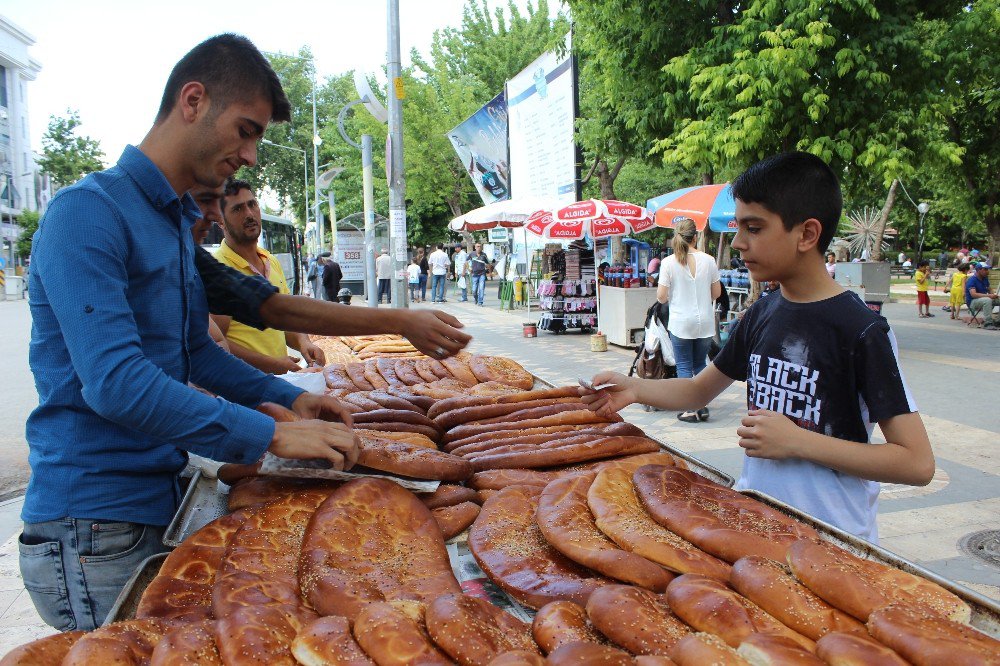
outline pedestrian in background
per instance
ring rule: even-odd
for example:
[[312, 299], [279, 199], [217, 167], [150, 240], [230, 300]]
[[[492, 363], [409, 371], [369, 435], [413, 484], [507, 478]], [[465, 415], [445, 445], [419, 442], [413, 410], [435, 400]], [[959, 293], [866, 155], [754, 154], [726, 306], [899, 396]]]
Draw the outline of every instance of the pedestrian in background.
[[341, 281], [343, 277], [343, 273], [339, 263], [330, 258], [324, 260], [324, 268], [322, 282], [325, 293], [325, 297], [327, 301], [336, 302], [341, 286]]
[[473, 252], [469, 257], [469, 272], [471, 276], [473, 293], [473, 298], [477, 305], [484, 306], [485, 290], [485, 286], [487, 273], [492, 267], [487, 255], [482, 250], [482, 245], [476, 242]]
[[958, 267], [957, 271], [952, 277], [949, 302], [951, 313], [951, 319], [955, 319], [959, 318], [960, 310], [965, 301], [965, 288], [970, 268], [970, 263], [964, 262]]
[[422, 302], [426, 301], [426, 296], [427, 284], [429, 273], [429, 266], [426, 249], [422, 247], [419, 250], [417, 256], [417, 262], [420, 268], [419, 282], [420, 300]]
[[[674, 352], [678, 378], [692, 378], [706, 367], [709, 348], [716, 332], [714, 302], [721, 294], [722, 287], [717, 265], [711, 256], [696, 249], [694, 243], [697, 233], [695, 222], [690, 218], [683, 217], [674, 219], [673, 254], [661, 262], [657, 300], [661, 303], [669, 303], [670, 311], [668, 331]], [[709, 420], [708, 406], [696, 411], [686, 411], [678, 414], [678, 419], [691, 423]]]
[[437, 249], [429, 256], [428, 262], [430, 267], [432, 284], [432, 302], [446, 302], [445, 295], [445, 288], [449, 267], [451, 262], [447, 254], [444, 249], [444, 244], [442, 243], [437, 245]]
[[929, 260], [923, 259], [918, 262], [917, 270], [914, 275], [917, 293], [917, 298], [918, 316], [922, 318], [935, 317], [929, 310], [930, 301], [928, 291], [928, 286], [930, 279], [930, 267]]
[[836, 266], [836, 255], [832, 252], [828, 252], [826, 255], [826, 261], [825, 266], [827, 271], [831, 278], [835, 278]]
[[380, 256], [376, 260], [376, 276], [378, 284], [378, 302], [381, 304], [384, 295], [386, 303], [391, 303], [391, 259], [386, 248], [382, 248]]
[[418, 289], [419, 291], [420, 277], [421, 271], [416, 256], [414, 256], [407, 268], [407, 272], [410, 300], [413, 302], [419, 302]]
[[469, 255], [462, 246], [458, 246], [453, 256], [453, 269], [456, 282], [456, 287], [460, 294], [460, 302], [468, 302], [468, 280], [467, 276], [468, 270], [468, 261]]

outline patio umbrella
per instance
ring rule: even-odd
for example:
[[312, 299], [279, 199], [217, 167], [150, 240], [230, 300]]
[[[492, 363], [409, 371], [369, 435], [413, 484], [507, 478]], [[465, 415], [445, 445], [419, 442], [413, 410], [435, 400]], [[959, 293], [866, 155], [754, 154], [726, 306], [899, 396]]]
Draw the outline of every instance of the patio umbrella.
[[475, 209], [453, 219], [449, 224], [449, 228], [454, 231], [465, 231], [470, 232], [487, 230], [498, 227], [511, 228], [517, 228], [523, 226], [525, 220], [535, 211], [546, 206], [547, 200], [538, 198], [522, 198], [501, 201]]
[[[538, 210], [525, 221], [525, 230], [546, 238], [562, 240], [578, 240], [589, 234], [595, 240], [645, 231], [654, 227], [653, 217], [647, 209], [630, 203], [613, 200], [588, 199], [558, 208]], [[595, 291], [598, 308], [597, 324], [600, 331], [600, 290], [598, 282]], [[595, 245], [595, 265], [596, 263], [596, 243]]]
[[675, 217], [689, 217], [694, 220], [699, 231], [703, 231], [707, 225], [713, 231], [735, 233], [736, 229], [735, 216], [735, 203], [728, 183], [705, 185], [680, 189], [648, 200], [646, 208], [654, 212], [655, 226], [671, 228]]

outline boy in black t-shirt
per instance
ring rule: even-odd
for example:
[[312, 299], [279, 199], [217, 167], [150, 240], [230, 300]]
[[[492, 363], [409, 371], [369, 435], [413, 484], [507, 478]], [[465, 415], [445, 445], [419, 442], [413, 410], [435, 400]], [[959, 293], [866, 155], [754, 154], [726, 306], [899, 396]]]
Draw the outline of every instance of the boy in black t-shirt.
[[[841, 214], [842, 199], [836, 176], [822, 160], [804, 152], [776, 155], [754, 165], [732, 183], [738, 229], [731, 246], [739, 252], [755, 281], [778, 281], [781, 290], [755, 302], [731, 332], [728, 342], [712, 363], [694, 378], [649, 381], [606, 372], [594, 376], [593, 384], [614, 384], [598, 392], [581, 388], [583, 399], [596, 412], [609, 416], [635, 401], [672, 411], [699, 409], [710, 402], [734, 381], [747, 381], [748, 412], [737, 432], [746, 455], [736, 489], [758, 489], [858, 536], [877, 542], [876, 512], [879, 481], [926, 486], [934, 474], [934, 459], [926, 431], [901, 373], [894, 336], [885, 319], [869, 310], [859, 298], [829, 278], [822, 254], [831, 240]], [[870, 444], [870, 434], [878, 422], [887, 444]]]

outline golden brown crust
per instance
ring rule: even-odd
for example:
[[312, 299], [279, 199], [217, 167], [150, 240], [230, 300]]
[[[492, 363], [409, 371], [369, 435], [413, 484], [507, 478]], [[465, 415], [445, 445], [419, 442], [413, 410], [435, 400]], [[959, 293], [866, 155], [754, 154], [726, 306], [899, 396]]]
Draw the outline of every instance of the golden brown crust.
[[534, 378], [521, 365], [509, 358], [498, 356], [472, 355], [468, 364], [470, 370], [479, 382], [484, 382], [496, 381], [526, 391], [531, 390], [534, 384]]
[[718, 637], [707, 633], [693, 633], [680, 640], [669, 655], [678, 666], [751, 666], [751, 664], [741, 657], [737, 652]]
[[518, 468], [516, 469], [501, 469], [476, 472], [467, 482], [468, 486], [477, 490], [499, 490], [511, 485], [532, 485], [542, 488], [550, 482], [559, 476], [559, 472], [551, 471], [524, 469]]
[[692, 574], [685, 574], [672, 581], [667, 591], [667, 599], [672, 612], [691, 627], [717, 635], [734, 649], [751, 633], [772, 633], [787, 637], [811, 652], [815, 652], [815, 642], [789, 628], [748, 600], [741, 596], [718, 580]]
[[542, 656], [536, 653], [523, 650], [517, 650], [513, 651], [509, 651], [499, 655], [489, 662], [489, 666], [544, 666], [545, 660]]
[[237, 482], [231, 487], [228, 498], [228, 507], [230, 511], [236, 511], [243, 508], [270, 502], [292, 493], [304, 490], [326, 491], [331, 492], [342, 484], [337, 481], [310, 479], [298, 479], [286, 477], [265, 477], [245, 478]]
[[522, 603], [536, 609], [551, 601], [565, 599], [584, 604], [594, 590], [611, 581], [574, 563], [549, 546], [542, 536], [534, 519], [541, 489], [525, 486], [512, 486], [500, 491], [486, 502], [469, 532], [469, 548], [480, 566], [492, 581]]
[[62, 661], [63, 666], [89, 666], [95, 664], [112, 664], [117, 663], [134, 664], [147, 663], [154, 649], [170, 626], [169, 622], [156, 619], [120, 621], [94, 630], [79, 638], [68, 651]]
[[553, 601], [541, 607], [536, 614], [532, 626], [532, 633], [535, 641], [545, 653], [550, 653], [562, 645], [580, 641], [598, 643], [606, 643], [606, 639], [596, 630], [588, 617], [584, 607], [571, 601]]
[[651, 517], [659, 523], [707, 552], [728, 562], [733, 562], [747, 555], [756, 555], [782, 561], [789, 546], [798, 539], [818, 537], [815, 530], [778, 512], [757, 501], [708, 480], [690, 471], [673, 467], [648, 466], [637, 469], [633, 477], [637, 494]]
[[763, 666], [824, 666], [824, 662], [819, 659], [810, 652], [789, 638], [771, 634], [755, 633], [748, 636], [739, 646], [737, 653], [751, 663]]
[[148, 666], [190, 666], [194, 664], [201, 666], [223, 666], [215, 641], [214, 621], [207, 620], [199, 622], [186, 622], [169, 630], [154, 648]]
[[415, 367], [417, 360], [410, 358], [405, 359], [397, 359], [394, 364], [393, 368], [396, 375], [403, 384], [410, 385], [421, 383], [425, 381], [422, 376], [418, 374]]
[[324, 367], [323, 373], [326, 384], [329, 389], [354, 391], [358, 388], [347, 372], [345, 363], [332, 363]]
[[357, 407], [357, 410], [352, 410], [352, 415], [382, 409], [381, 404], [369, 398], [370, 391], [359, 391], [342, 396], [341, 400], [350, 406]]
[[[604, 426], [591, 424], [581, 424], [583, 425], [553, 426], [507, 430], [499, 434], [499, 438], [516, 438], [563, 433], [572, 431], [593, 430]], [[448, 442], [443, 448], [450, 450], [461, 446], [499, 439], [496, 432], [481, 432], [481, 433]]]
[[364, 379], [375, 389], [382, 389], [387, 388], [389, 384], [379, 371], [377, 364], [377, 358], [369, 358], [364, 361], [363, 368]]
[[458, 426], [449, 430], [445, 437], [444, 441], [449, 442], [473, 435], [489, 432], [551, 426], [601, 424], [621, 421], [621, 417], [615, 415], [610, 418], [603, 417], [588, 409], [577, 409], [539, 418], [515, 422], [494, 423], [479, 425], [473, 424]]
[[469, 387], [476, 385], [480, 382], [472, 372], [469, 367], [468, 363], [456, 357], [449, 357], [451, 358], [441, 359], [440, 363], [444, 366], [453, 377], [464, 384]]
[[421, 493], [417, 495], [418, 499], [426, 505], [429, 509], [433, 509], [456, 505], [465, 502], [475, 501], [476, 497], [476, 490], [459, 485], [447, 484], [441, 484], [436, 490], [430, 493]]
[[567, 557], [580, 564], [615, 579], [659, 592], [663, 592], [674, 576], [666, 571], [661, 566], [632, 553], [621, 549], [597, 528], [592, 514], [587, 503], [587, 493], [597, 473], [582, 472], [554, 480], [547, 485], [540, 496], [536, 519], [539, 528], [548, 543]]
[[674, 616], [663, 597], [644, 589], [623, 585], [610, 585], [594, 592], [586, 606], [588, 617], [598, 631], [619, 646], [634, 654], [669, 654], [678, 641], [689, 633], [690, 629]]
[[866, 635], [851, 634], [834, 632], [826, 635], [817, 641], [817, 656], [831, 666], [910, 666], [908, 662], [891, 649]]
[[366, 602], [405, 599], [428, 602], [443, 594], [461, 591], [453, 574], [440, 530], [429, 509], [410, 492], [387, 480], [369, 478], [353, 480], [336, 491], [316, 511], [309, 523], [302, 546], [299, 573], [303, 595], [321, 615], [338, 615], [354, 619]]
[[420, 407], [400, 396], [391, 392], [388, 389], [382, 390], [371, 391], [367, 393], [368, 398], [388, 409], [407, 410], [417, 412], [424, 416], [425, 410]]
[[637, 498], [632, 481], [632, 473], [628, 468], [610, 467], [598, 473], [588, 492], [588, 504], [594, 516], [597, 527], [622, 548], [679, 573], [698, 573], [727, 581], [730, 571], [729, 565], [706, 553], [684, 539], [656, 523], [646, 512]]
[[368, 657], [352, 635], [349, 621], [345, 618], [337, 616], [329, 616], [317, 619], [304, 626], [291, 643], [291, 651], [297, 662], [305, 666], [374, 666], [375, 662]]
[[454, 409], [482, 405], [517, 403], [541, 399], [579, 397], [580, 393], [578, 387], [561, 387], [561, 388], [530, 390], [507, 395], [487, 396], [471, 396], [467, 395], [441, 400], [428, 411], [428, 416], [434, 418]]
[[388, 385], [405, 384], [397, 375], [395, 371], [395, 366], [399, 359], [383, 357], [375, 359], [375, 366], [379, 373]]
[[675, 662], [668, 657], [661, 655], [640, 655], [635, 658], [635, 662], [636, 666], [676, 666]]
[[516, 420], [515, 415], [530, 409], [534, 409], [556, 405], [575, 404], [580, 404], [580, 397], [563, 397], [561, 398], [548, 398], [512, 403], [501, 403], [478, 405], [458, 408], [438, 414], [434, 420], [445, 429], [471, 423], [481, 423], [491, 419], [498, 420]]
[[951, 666], [1000, 666], [1000, 641], [986, 635], [965, 624], [953, 621], [935, 614], [922, 607], [903, 603], [894, 603], [872, 612], [867, 623], [870, 634], [877, 640], [886, 645], [915, 666], [929, 666], [943, 664]]
[[507, 467], [516, 468], [531, 468], [546, 467], [613, 458], [621, 456], [653, 452], [659, 450], [659, 444], [645, 437], [609, 436], [544, 449], [495, 452], [472, 459], [473, 469], [477, 471]]
[[454, 664], [447, 656], [437, 649], [428, 635], [422, 619], [416, 619], [389, 603], [376, 602], [366, 604], [360, 611], [354, 624], [353, 632], [356, 640], [366, 653], [380, 666], [408, 666], [412, 664], [418, 664], [430, 666], [443, 666]]
[[440, 529], [445, 540], [451, 539], [464, 531], [474, 522], [480, 511], [480, 506], [476, 503], [468, 501], [459, 504], [432, 509], [432, 514]]
[[[422, 434], [410, 432], [399, 432], [378, 430], [376, 426], [372, 428], [355, 428], [355, 433], [362, 437], [377, 438], [401, 442], [428, 449], [437, 450], [437, 446], [433, 439]], [[374, 426], [377, 424], [370, 424]]]
[[813, 640], [817, 640], [829, 632], [843, 632], [867, 635], [867, 631], [863, 624], [851, 616], [832, 607], [793, 577], [790, 571], [784, 564], [756, 556], [749, 556], [734, 562], [730, 578], [730, 585], [738, 592], [786, 625]]
[[625, 423], [613, 423], [559, 432], [530, 435], [506, 435], [517, 431], [502, 431], [491, 438], [454, 447], [450, 445], [445, 448], [456, 455], [471, 456], [517, 450], [532, 450], [538, 448], [548, 448], [610, 436], [644, 436], [643, 431], [634, 425]]
[[788, 551], [788, 563], [796, 578], [831, 605], [863, 621], [876, 609], [897, 601], [921, 607], [956, 621], [968, 623], [972, 610], [958, 597], [930, 581], [876, 562], [862, 559], [830, 543], [804, 539], [793, 544]]
[[240, 606], [215, 622], [216, 643], [222, 662], [228, 666], [256, 666], [264, 663], [270, 666], [294, 666], [296, 662], [291, 653], [291, 643], [302, 627], [317, 617], [306, 612], [293, 612], [276, 606]]
[[377, 429], [383, 432], [394, 432], [413, 433], [422, 435], [430, 439], [436, 443], [440, 437], [440, 433], [434, 428], [418, 424], [392, 421], [394, 422], [382, 422], [366, 424], [358, 424], [369, 426], [369, 429]]
[[0, 666], [49, 666], [53, 664], [60, 664], [75, 643], [87, 633], [83, 631], [71, 631], [63, 633], [59, 633], [38, 639], [22, 645], [8, 652], [0, 661]]
[[349, 363], [345, 365], [344, 370], [357, 389], [363, 391], [370, 391], [376, 389], [368, 380], [365, 375], [366, 367], [366, 363]]
[[396, 441], [365, 437], [359, 437], [360, 442], [358, 464], [377, 470], [412, 478], [448, 481], [461, 481], [472, 475], [472, 466], [468, 461], [445, 452]]
[[425, 620], [428, 633], [436, 645], [462, 666], [486, 666], [494, 657], [511, 650], [537, 650], [531, 635], [530, 626], [490, 603], [481, 599], [461, 594], [452, 594], [439, 597], [426, 607]]
[[415, 370], [425, 383], [433, 382], [442, 379], [451, 377], [451, 375], [441, 363], [435, 359], [427, 358], [420, 358], [415, 361]]
[[607, 645], [579, 641], [565, 644], [561, 646], [549, 654], [545, 662], [547, 666], [577, 666], [581, 664], [608, 666], [634, 666], [634, 659], [627, 653]]
[[378, 409], [353, 415], [354, 424], [361, 426], [371, 424], [376, 428], [378, 423], [387, 422], [408, 423], [427, 427], [440, 434], [439, 426], [432, 420], [417, 411], [402, 409], [398, 410], [381, 408], [379, 404]]

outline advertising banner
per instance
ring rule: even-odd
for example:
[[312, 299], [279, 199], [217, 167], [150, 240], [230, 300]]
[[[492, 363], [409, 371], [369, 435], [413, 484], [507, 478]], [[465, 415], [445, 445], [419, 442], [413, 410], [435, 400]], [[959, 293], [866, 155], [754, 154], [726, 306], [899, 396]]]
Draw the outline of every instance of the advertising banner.
[[470, 176], [484, 203], [489, 204], [509, 199], [510, 193], [509, 159], [507, 152], [508, 115], [505, 94], [501, 93], [465, 121], [450, 131], [448, 136], [463, 166]]
[[338, 241], [335, 251], [335, 261], [340, 264], [343, 274], [343, 281], [363, 281], [365, 277], [364, 246], [364, 235], [361, 231], [341, 228], [338, 233]]
[[519, 198], [534, 196], [550, 198], [554, 204], [576, 201], [576, 151], [574, 139], [574, 117], [575, 85], [572, 59], [568, 48], [562, 57], [553, 52], [545, 53], [507, 83], [506, 88], [509, 124], [508, 131], [512, 196]]

